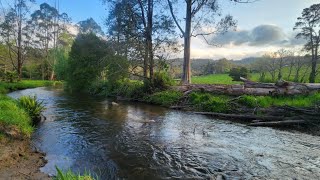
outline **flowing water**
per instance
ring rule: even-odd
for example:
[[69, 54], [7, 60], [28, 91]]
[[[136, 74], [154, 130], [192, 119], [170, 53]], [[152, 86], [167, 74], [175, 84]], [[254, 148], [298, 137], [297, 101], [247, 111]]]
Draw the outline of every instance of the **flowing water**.
[[119, 102], [119, 106], [112, 105], [107, 99], [102, 99], [79, 95], [69, 95], [58, 89], [38, 88], [13, 92], [8, 95], [17, 98], [22, 95], [35, 95], [44, 102], [46, 109], [44, 113], [46, 120], [40, 124], [33, 137], [34, 144], [40, 151], [45, 152], [48, 163], [40, 170], [51, 175], [55, 174], [55, 165], [64, 170], [71, 169], [82, 173], [88, 171], [103, 179], [213, 179], [219, 175], [229, 179], [320, 179], [320, 137], [299, 133], [294, 133], [268, 128], [249, 127], [244, 125], [210, 118], [204, 116], [186, 112], [171, 110], [155, 106], [138, 103]]

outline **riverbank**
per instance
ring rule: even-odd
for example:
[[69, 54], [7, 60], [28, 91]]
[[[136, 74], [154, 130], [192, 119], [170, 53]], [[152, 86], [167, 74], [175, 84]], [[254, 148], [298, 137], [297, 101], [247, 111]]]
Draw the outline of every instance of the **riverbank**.
[[220, 119], [226, 119], [254, 126], [267, 126], [285, 129], [291, 131], [297, 130], [303, 132], [314, 135], [320, 135], [319, 108], [317, 108], [320, 102], [320, 92], [313, 92], [309, 94], [299, 95], [270, 95], [266, 96], [250, 95], [226, 95], [208, 92], [204, 89], [200, 90], [195, 90], [181, 91], [174, 87], [169, 87], [147, 92], [142, 82], [136, 81], [134, 82], [126, 81], [110, 87], [107, 83], [91, 88], [91, 92], [95, 95], [114, 97], [118, 100], [136, 101], [163, 106], [169, 108], [195, 112], [203, 112], [202, 114], [208, 115]]
[[46, 162], [42, 153], [38, 152], [31, 147], [31, 141], [30, 139], [34, 129], [31, 118], [24, 108], [19, 106], [17, 102], [11, 98], [5, 95], [5, 93], [21, 89], [34, 88], [36, 87], [60, 85], [61, 83], [46, 81], [22, 81], [14, 83], [8, 83], [0, 82], [0, 156], [0, 179], [51, 179], [45, 174], [40, 172], [39, 168], [41, 168]]

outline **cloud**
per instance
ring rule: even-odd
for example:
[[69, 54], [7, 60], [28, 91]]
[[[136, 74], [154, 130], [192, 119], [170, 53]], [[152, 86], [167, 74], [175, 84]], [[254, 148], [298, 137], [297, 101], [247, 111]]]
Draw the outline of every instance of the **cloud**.
[[294, 34], [287, 34], [279, 27], [275, 25], [260, 25], [250, 30], [246, 30], [234, 31], [228, 32], [224, 34], [215, 36], [211, 39], [213, 43], [219, 44], [222, 45], [233, 45], [238, 46], [242, 45], [255, 46], [271, 46], [269, 45], [278, 46], [276, 45], [283, 46], [292, 46], [301, 45], [305, 43], [305, 41], [300, 39], [296, 39]]

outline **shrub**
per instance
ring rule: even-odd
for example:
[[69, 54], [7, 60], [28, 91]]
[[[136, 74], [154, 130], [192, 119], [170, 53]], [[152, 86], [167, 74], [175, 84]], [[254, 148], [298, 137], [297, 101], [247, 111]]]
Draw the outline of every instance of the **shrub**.
[[170, 90], [166, 91], [164, 91], [155, 93], [145, 98], [146, 101], [152, 103], [168, 107], [173, 105], [179, 101], [182, 98], [183, 94], [181, 92]]
[[220, 95], [213, 95], [209, 93], [192, 92], [189, 96], [191, 104], [193, 104], [196, 108], [199, 111], [218, 112], [227, 112], [231, 109], [230, 108], [228, 105], [228, 101], [229, 97]]
[[43, 103], [38, 101], [34, 95], [34, 97], [28, 96], [23, 96], [18, 99], [18, 103], [22, 108], [26, 110], [27, 114], [28, 113], [32, 120], [34, 125], [40, 122], [40, 118], [41, 113], [44, 109]]
[[173, 86], [175, 82], [172, 78], [168, 73], [169, 72], [162, 71], [154, 73], [154, 77], [153, 81], [151, 80], [146, 80], [144, 81], [145, 89], [146, 92], [152, 92], [164, 90], [168, 89], [168, 87]]
[[18, 74], [14, 71], [7, 71], [5, 74], [5, 81], [10, 82], [10, 83], [17, 82], [19, 77], [18, 78]]
[[243, 67], [239, 68], [232, 68], [229, 73], [229, 76], [232, 77], [233, 81], [239, 81], [241, 80], [240, 77], [247, 78], [248, 78], [249, 74], [249, 72], [247, 68]]

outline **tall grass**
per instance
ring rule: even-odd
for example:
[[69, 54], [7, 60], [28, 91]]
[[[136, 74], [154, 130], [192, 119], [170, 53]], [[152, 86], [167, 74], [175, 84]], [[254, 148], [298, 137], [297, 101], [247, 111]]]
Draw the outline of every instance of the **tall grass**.
[[17, 133], [21, 134], [23, 136], [30, 137], [32, 132], [33, 132], [32, 122], [30, 117], [27, 112], [23, 109], [19, 107], [16, 101], [6, 96], [2, 95], [0, 95], [0, 124], [1, 128], [6, 129], [4, 130], [14, 127], [16, 127], [18, 131]]
[[71, 170], [66, 171], [68, 172], [62, 172], [57, 166], [56, 168], [57, 172], [57, 176], [54, 178], [52, 179], [57, 180], [93, 180], [97, 179], [93, 177], [90, 173], [86, 173], [83, 175], [73, 173]]

